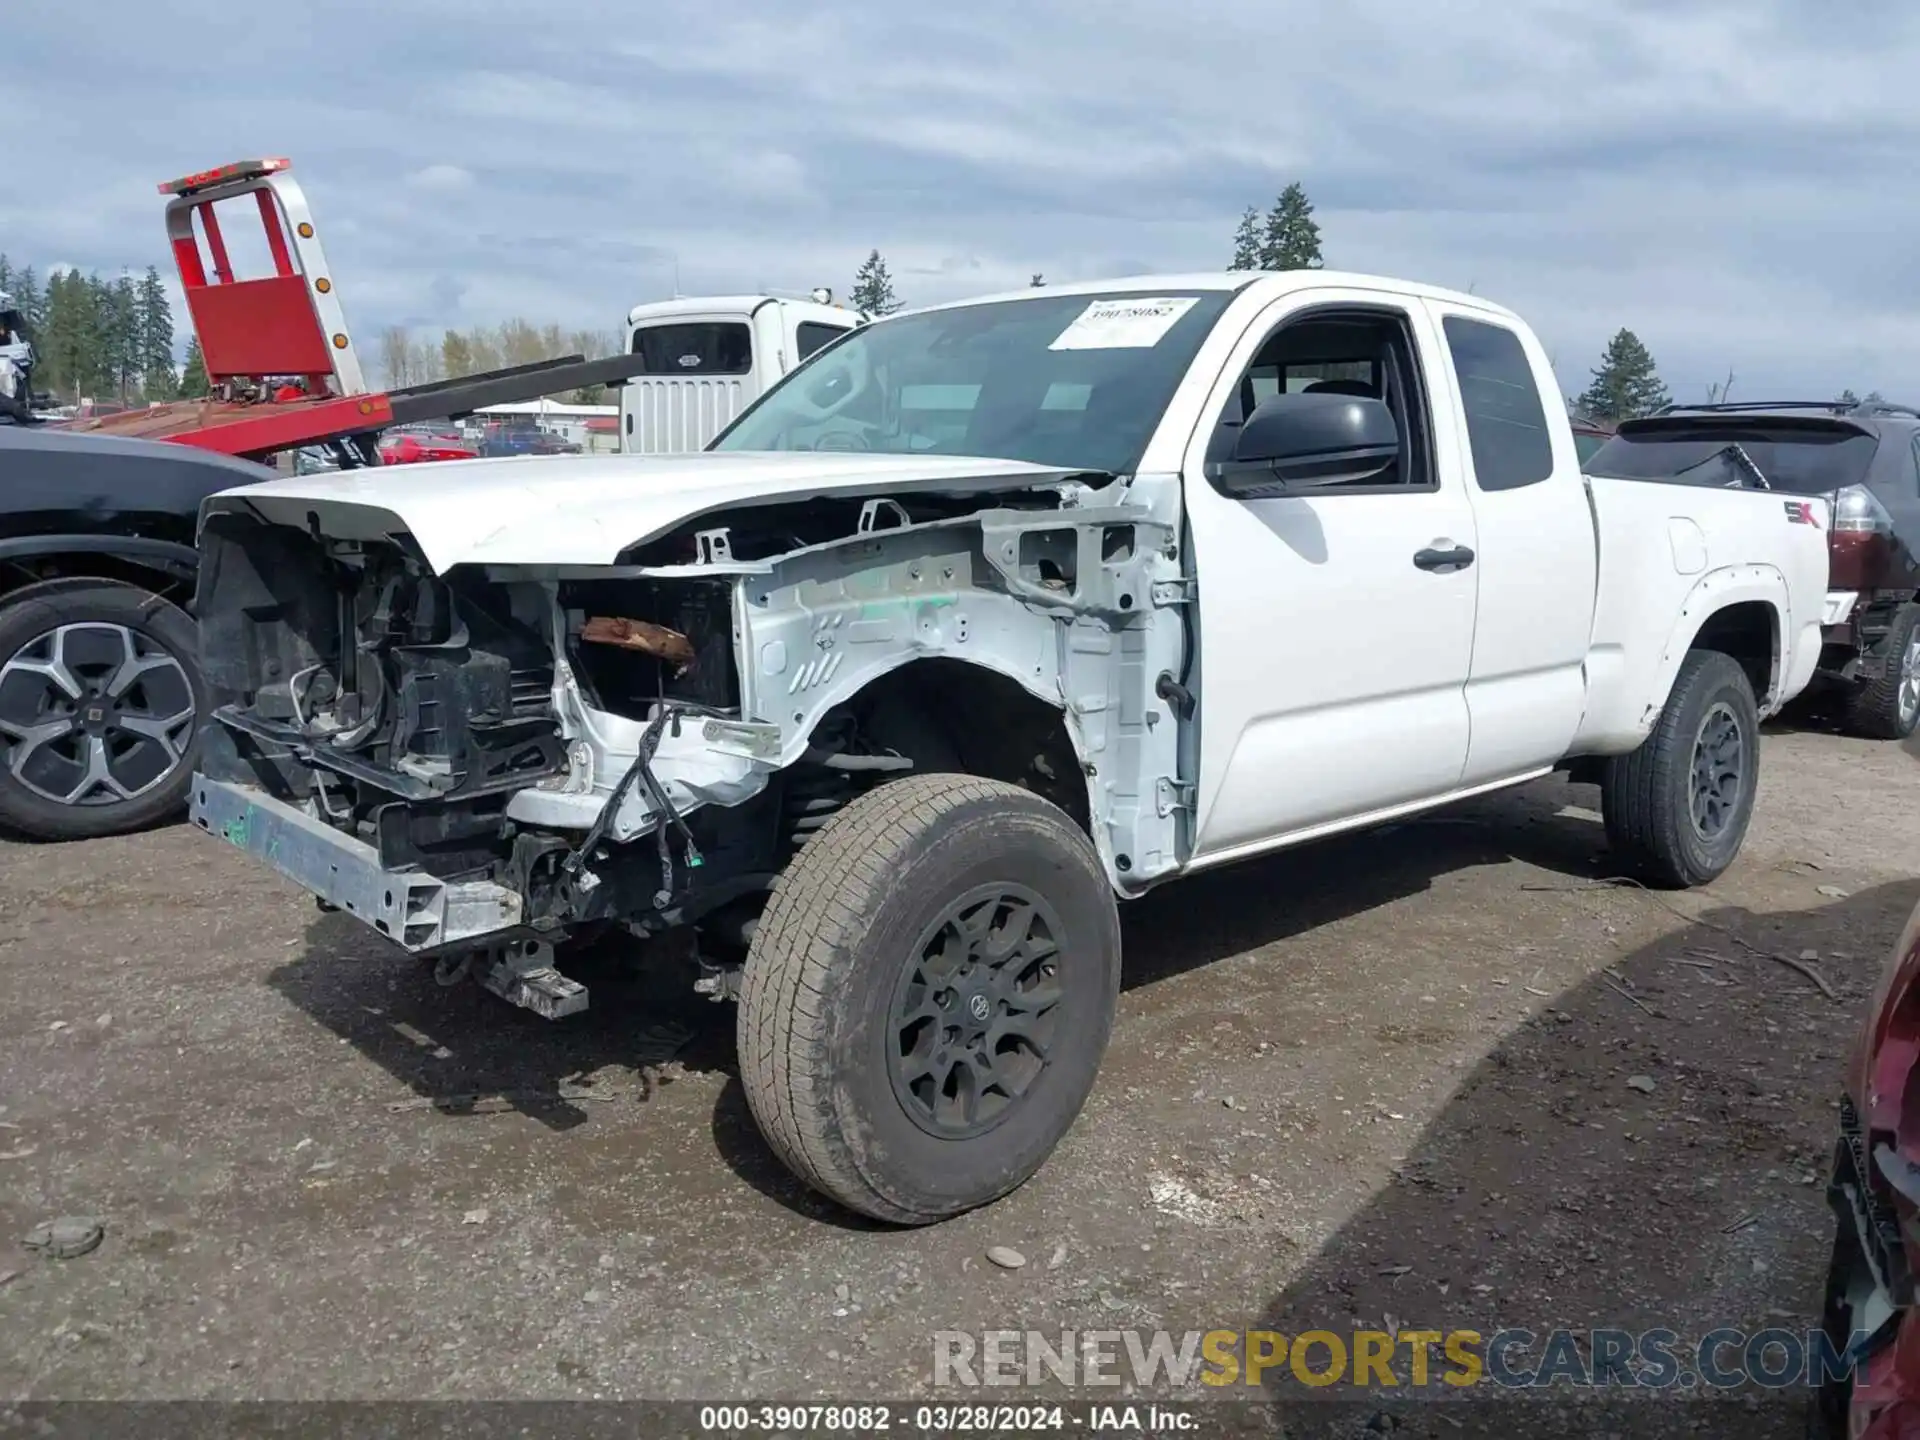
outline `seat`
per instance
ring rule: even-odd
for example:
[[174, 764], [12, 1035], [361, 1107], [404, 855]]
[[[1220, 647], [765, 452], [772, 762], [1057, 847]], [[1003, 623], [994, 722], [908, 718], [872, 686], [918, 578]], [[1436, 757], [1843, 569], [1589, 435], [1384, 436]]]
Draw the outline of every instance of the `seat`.
[[1366, 398], [1380, 398], [1372, 385], [1368, 382], [1350, 379], [1324, 379], [1308, 384], [1302, 393], [1311, 394], [1335, 394]]

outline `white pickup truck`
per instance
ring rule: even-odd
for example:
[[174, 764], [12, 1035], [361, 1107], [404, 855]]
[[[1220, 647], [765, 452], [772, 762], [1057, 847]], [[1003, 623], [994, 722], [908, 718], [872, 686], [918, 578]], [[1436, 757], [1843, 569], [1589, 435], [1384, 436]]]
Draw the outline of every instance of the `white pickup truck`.
[[587, 1001], [563, 966], [584, 935], [677, 936], [634, 955], [699, 955], [698, 989], [737, 1002], [742, 1080], [767, 1140], [801, 1177], [854, 1209], [895, 1222], [927, 1223], [1004, 1195], [1040, 1167], [1087, 1097], [1115, 1015], [1122, 940], [1115, 901], [1192, 872], [1579, 766], [1601, 783], [1606, 828], [1621, 863], [1662, 885], [1710, 881], [1739, 851], [1759, 780], [1758, 721], [1805, 686], [1818, 658], [1827, 562], [1825, 502], [1749, 489], [1584, 479], [1545, 353], [1518, 317], [1478, 299], [1391, 280], [1305, 272], [1185, 276], [1052, 288], [892, 317], [841, 337], [770, 391], [697, 456], [490, 460], [274, 481], [216, 495], [203, 511], [200, 617], [211, 698], [194, 820], [436, 966], [552, 1017]]

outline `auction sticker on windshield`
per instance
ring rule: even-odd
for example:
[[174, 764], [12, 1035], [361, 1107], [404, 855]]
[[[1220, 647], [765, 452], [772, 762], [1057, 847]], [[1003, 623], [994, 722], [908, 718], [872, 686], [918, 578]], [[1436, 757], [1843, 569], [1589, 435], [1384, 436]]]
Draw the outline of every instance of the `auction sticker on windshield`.
[[1048, 348], [1055, 351], [1084, 349], [1149, 348], [1157, 344], [1180, 318], [1197, 303], [1196, 297], [1144, 297], [1113, 300], [1098, 300], [1089, 304]]

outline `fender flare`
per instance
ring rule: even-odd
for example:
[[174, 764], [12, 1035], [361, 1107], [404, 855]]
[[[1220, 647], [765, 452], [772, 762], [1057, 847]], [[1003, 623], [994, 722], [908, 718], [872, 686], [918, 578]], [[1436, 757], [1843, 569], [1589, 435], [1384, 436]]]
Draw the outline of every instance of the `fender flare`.
[[1713, 616], [1736, 604], [1758, 602], [1766, 604], [1774, 616], [1770, 678], [1766, 694], [1756, 697], [1763, 718], [1779, 707], [1774, 699], [1784, 683], [1785, 661], [1793, 637], [1791, 595], [1784, 573], [1770, 564], [1747, 563], [1713, 570], [1700, 577], [1685, 598], [1664, 649], [1641, 731], [1649, 734], [1670, 695], [1681, 666], [1696, 639]]
[[0, 562], [52, 555], [100, 554], [131, 562], [165, 574], [177, 580], [190, 581], [196, 577], [199, 556], [193, 548], [179, 543], [149, 537], [87, 534], [46, 534], [0, 539]]

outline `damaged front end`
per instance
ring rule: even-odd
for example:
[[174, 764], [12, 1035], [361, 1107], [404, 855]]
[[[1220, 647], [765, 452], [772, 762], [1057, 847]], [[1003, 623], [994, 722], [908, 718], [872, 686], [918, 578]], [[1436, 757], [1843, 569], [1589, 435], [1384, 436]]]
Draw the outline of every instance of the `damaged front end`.
[[308, 513], [233, 496], [204, 517], [199, 612], [212, 707], [192, 799], [192, 819], [399, 945], [548, 1016], [582, 1009], [587, 995], [554, 964], [561, 944], [614, 929], [641, 938], [690, 929], [703, 992], [727, 999], [774, 881], [802, 845], [863, 792], [907, 770], [957, 771], [1018, 784], [1039, 794], [1087, 829], [1117, 889], [1142, 890], [1177, 869], [1192, 805], [1181, 706], [1189, 596], [1178, 544], [1178, 481], [1040, 471], [909, 497], [813, 497], [694, 516], [597, 561], [432, 561], [404, 523], [369, 504]]
[[[752, 887], [730, 832], [696, 812], [704, 802], [749, 800], [770, 767], [739, 728], [730, 579], [621, 580], [614, 596], [604, 581], [499, 577], [473, 566], [437, 576], [403, 533], [382, 541], [338, 540], [234, 513], [213, 513], [203, 527], [200, 614], [212, 709], [191, 802], [193, 822], [264, 861], [411, 953], [482, 952], [479, 977], [510, 998], [552, 1015], [582, 1007], [586, 994], [551, 968], [556, 940], [611, 921], [647, 932], [682, 922]], [[732, 861], [718, 897], [698, 884], [709, 850]], [[657, 829], [657, 849], [606, 845]], [[653, 618], [598, 613], [613, 602]]]

